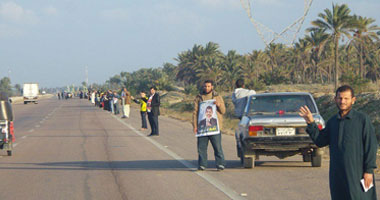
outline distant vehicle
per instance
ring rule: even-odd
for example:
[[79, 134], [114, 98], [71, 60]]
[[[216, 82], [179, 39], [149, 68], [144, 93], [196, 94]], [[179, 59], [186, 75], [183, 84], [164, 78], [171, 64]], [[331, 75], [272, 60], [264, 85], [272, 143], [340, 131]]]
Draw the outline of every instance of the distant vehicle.
[[43, 91], [41, 92], [43, 96], [44, 95], [46, 94], [46, 91]]
[[311, 94], [307, 93], [300, 93], [288, 92], [286, 93], [270, 93], [256, 94], [249, 97], [243, 117], [239, 123], [239, 126], [235, 134], [237, 145], [237, 151], [242, 163], [245, 168], [253, 168], [255, 164], [255, 159], [258, 159], [260, 155], [275, 156], [281, 159], [298, 154], [303, 155], [303, 162], [311, 162], [312, 167], [320, 167], [322, 163], [322, 157], [323, 151], [314, 144], [309, 136], [306, 132], [306, 123], [304, 119], [298, 115], [299, 109], [302, 106], [307, 105], [312, 113], [316, 123], [320, 129], [324, 128], [325, 122], [319, 112], [315, 102]]
[[38, 103], [39, 88], [38, 83], [24, 83], [23, 88], [23, 94], [24, 104], [28, 104], [26, 103], [30, 102]]

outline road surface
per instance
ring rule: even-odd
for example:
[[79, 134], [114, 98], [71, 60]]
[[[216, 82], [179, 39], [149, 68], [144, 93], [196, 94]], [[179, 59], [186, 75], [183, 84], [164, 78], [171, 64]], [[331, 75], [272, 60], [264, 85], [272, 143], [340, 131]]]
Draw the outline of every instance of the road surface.
[[[287, 199], [291, 200], [322, 199], [329, 199], [328, 172], [329, 163], [325, 160], [322, 168], [312, 168], [309, 163], [302, 162], [301, 155], [281, 160], [274, 157], [261, 157], [254, 169], [243, 169], [237, 156], [234, 137], [223, 135], [223, 146], [227, 163], [226, 169], [221, 172], [216, 172], [212, 148], [209, 144], [209, 168], [202, 172], [196, 171], [197, 162], [196, 141], [190, 123], [160, 116], [159, 121], [160, 137], [146, 137], [150, 131], [140, 131], [140, 115], [136, 109], [132, 109], [131, 118], [123, 119], [93, 106], [89, 101], [81, 99], [59, 100], [53, 98], [41, 100], [38, 104], [14, 104], [16, 142], [12, 157], [7, 157], [5, 151], [0, 151], [0, 200], [18, 199], [43, 200], [69, 199], [88, 200], [95, 199], [152, 200], [163, 199], [168, 200], [217, 199]], [[380, 179], [376, 177], [377, 191], [379, 191]]]

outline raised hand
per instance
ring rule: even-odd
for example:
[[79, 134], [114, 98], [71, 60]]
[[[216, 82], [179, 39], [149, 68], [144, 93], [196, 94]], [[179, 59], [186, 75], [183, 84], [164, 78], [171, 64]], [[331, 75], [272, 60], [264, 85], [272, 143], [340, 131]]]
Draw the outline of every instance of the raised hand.
[[311, 112], [307, 106], [305, 105], [306, 106], [301, 106], [299, 110], [299, 113], [298, 114], [305, 119], [306, 123], [308, 123], [309, 124], [314, 122], [314, 120]]

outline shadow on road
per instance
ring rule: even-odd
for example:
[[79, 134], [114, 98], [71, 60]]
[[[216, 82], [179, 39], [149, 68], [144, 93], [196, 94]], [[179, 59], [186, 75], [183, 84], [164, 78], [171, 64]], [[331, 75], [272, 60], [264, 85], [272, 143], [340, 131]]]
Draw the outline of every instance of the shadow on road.
[[[191, 168], [184, 165], [180, 162], [176, 160], [135, 160], [133, 161], [84, 161], [62, 162], [31, 163], [4, 163], [1, 165], [8, 165], [3, 167], [0, 166], [0, 170], [4, 169], [19, 170], [88, 170], [140, 170], [144, 171], [149, 170], [166, 171], [195, 171], [197, 164], [197, 160], [184, 160], [182, 161], [188, 163]], [[275, 167], [283, 167], [287, 168], [292, 167], [298, 168], [311, 167], [308, 165], [301, 164], [304, 162], [288, 161], [256, 161], [255, 164], [257, 168]], [[226, 169], [242, 169], [242, 167], [239, 160], [227, 160], [226, 163]], [[209, 168], [211, 169], [215, 168], [215, 161], [209, 161], [208, 164]], [[20, 165], [25, 165], [21, 167]]]

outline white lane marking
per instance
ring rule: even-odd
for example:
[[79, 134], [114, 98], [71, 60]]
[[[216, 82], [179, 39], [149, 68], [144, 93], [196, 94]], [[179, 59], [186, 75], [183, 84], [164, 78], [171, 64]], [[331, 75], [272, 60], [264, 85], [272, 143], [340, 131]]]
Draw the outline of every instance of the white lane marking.
[[[193, 164], [186, 160], [167, 148], [166, 148], [162, 145], [156, 141], [148, 137], [144, 134], [137, 130], [129, 124], [124, 121], [113, 115], [111, 116], [116, 119], [123, 124], [132, 130], [138, 135], [141, 136], [150, 142], [158, 148], [173, 158], [181, 163], [188, 168], [194, 170], [196, 170], [197, 167], [193, 165]], [[236, 200], [243, 200], [246, 199], [242, 197], [232, 189], [228, 187], [220, 181], [204, 172], [195, 172], [197, 175], [201, 177], [208, 182], [225, 194], [230, 198]]]
[[28, 131], [29, 133], [34, 132], [34, 129], [32, 129]]
[[40, 125], [35, 125], [36, 128], [40, 127]]
[[19, 144], [17, 143], [15, 143], [14, 142], [13, 147], [15, 147]]
[[22, 136], [21, 139], [24, 139], [28, 136]]

